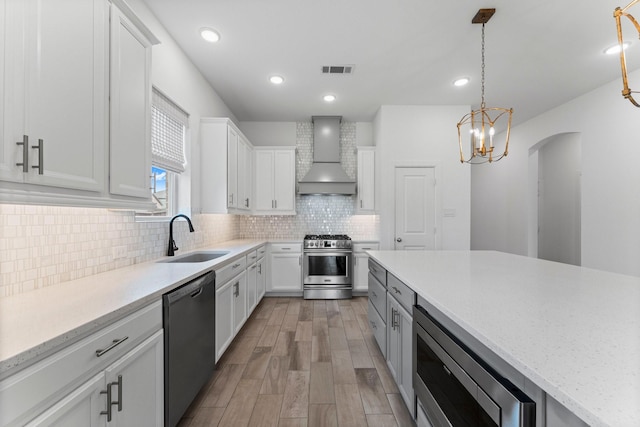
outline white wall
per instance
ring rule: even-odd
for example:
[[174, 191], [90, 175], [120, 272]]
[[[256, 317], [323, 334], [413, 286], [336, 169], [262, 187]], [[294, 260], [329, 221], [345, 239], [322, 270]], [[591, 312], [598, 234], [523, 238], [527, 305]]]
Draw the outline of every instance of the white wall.
[[[524, 255], [528, 255], [530, 219], [533, 215], [528, 179], [529, 161], [528, 148], [553, 135], [570, 132], [580, 132], [582, 144], [582, 211], [581, 244], [582, 266], [640, 276], [640, 168], [637, 163], [640, 158], [640, 137], [638, 131], [640, 109], [634, 107], [620, 95], [622, 85], [619, 79], [551, 110], [512, 129], [509, 156], [496, 164], [479, 166], [472, 169], [472, 249], [494, 249]], [[630, 82], [640, 82], [640, 70], [630, 75]]]
[[[437, 214], [437, 222], [441, 222], [440, 236], [442, 249], [470, 249], [470, 167], [459, 163], [457, 132], [456, 123], [470, 110], [469, 106], [385, 106], [380, 108], [376, 115], [373, 125], [375, 145], [378, 147], [376, 152], [379, 195], [381, 202], [380, 209], [381, 244], [384, 249], [393, 248], [394, 228], [394, 182], [395, 178], [394, 167], [401, 166], [437, 165], [437, 190], [440, 194], [441, 208]], [[452, 217], [443, 217], [443, 209], [456, 214]]]
[[240, 123], [239, 127], [252, 144], [258, 146], [296, 146], [296, 122], [266, 122], [246, 121]]
[[181, 187], [181, 200], [186, 200], [191, 195], [191, 206], [194, 213], [200, 211], [200, 166], [199, 125], [201, 117], [230, 117], [237, 125], [238, 121], [234, 114], [179, 47], [142, 0], [127, 0], [129, 5], [160, 41], [160, 45], [155, 45], [152, 49], [152, 84], [184, 109], [190, 115], [189, 122], [190, 126], [186, 152], [188, 165], [184, 177], [191, 177], [191, 189]]

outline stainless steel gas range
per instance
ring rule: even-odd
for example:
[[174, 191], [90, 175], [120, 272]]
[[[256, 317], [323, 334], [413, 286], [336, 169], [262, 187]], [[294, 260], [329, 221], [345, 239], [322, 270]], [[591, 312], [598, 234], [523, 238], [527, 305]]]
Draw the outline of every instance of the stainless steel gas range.
[[303, 256], [303, 294], [305, 299], [347, 299], [352, 297], [353, 281], [352, 246], [351, 238], [345, 235], [308, 235], [304, 237]]

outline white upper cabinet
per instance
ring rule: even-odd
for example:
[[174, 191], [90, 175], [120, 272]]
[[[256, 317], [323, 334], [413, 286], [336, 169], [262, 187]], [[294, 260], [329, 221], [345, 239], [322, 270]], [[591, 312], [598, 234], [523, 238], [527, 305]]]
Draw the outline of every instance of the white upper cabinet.
[[269, 147], [256, 147], [254, 151], [255, 167], [255, 199], [254, 214], [284, 214], [295, 215], [295, 147], [281, 147], [277, 148]]
[[358, 147], [357, 156], [357, 186], [356, 213], [365, 214], [375, 214], [375, 147]]
[[118, 8], [115, 4], [111, 7], [110, 58], [110, 159], [109, 190], [111, 194], [151, 199], [150, 184], [151, 155], [150, 138], [151, 94], [151, 46], [159, 42], [141, 23], [134, 23], [135, 15], [128, 13], [128, 7], [122, 3]]
[[227, 118], [202, 118], [200, 132], [201, 144], [201, 167], [202, 213], [238, 213], [245, 214], [250, 213], [252, 188], [251, 155], [253, 148], [249, 141], [233, 123]]
[[[150, 200], [149, 181], [150, 167], [150, 47], [156, 40], [123, 0], [76, 0], [54, 1], [32, 0], [0, 0], [0, 92], [2, 99], [0, 105], [0, 179], [7, 184], [0, 187], [0, 201], [117, 207], [148, 207]], [[110, 194], [137, 197], [127, 200]]]
[[3, 1], [0, 6], [3, 21], [2, 48], [4, 52], [3, 71], [3, 146], [0, 173], [1, 180], [99, 192], [104, 190], [107, 104], [108, 22], [108, 4], [106, 0], [68, 0], [63, 3], [50, 1], [27, 0], [23, 1]]

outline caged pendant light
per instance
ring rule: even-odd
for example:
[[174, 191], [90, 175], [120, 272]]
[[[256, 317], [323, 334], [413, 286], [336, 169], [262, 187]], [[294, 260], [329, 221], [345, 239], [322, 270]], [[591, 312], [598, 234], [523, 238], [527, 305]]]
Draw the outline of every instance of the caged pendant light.
[[624, 98], [629, 100], [635, 107], [640, 107], [640, 104], [633, 98], [632, 93], [639, 93], [636, 91], [631, 91], [628, 84], [628, 79], [627, 75], [625, 54], [623, 46], [624, 43], [622, 34], [621, 17], [624, 16], [628, 18], [633, 24], [638, 32], [640, 37], [640, 25], [636, 19], [626, 11], [631, 7], [640, 2], [640, 0], [634, 0], [622, 9], [618, 6], [614, 11], [614, 17], [616, 21], [618, 41], [620, 48], [620, 61], [622, 73], [623, 87], [622, 94]]
[[[507, 155], [513, 109], [493, 107], [487, 107], [485, 101], [485, 25], [495, 13], [495, 9], [480, 9], [471, 22], [475, 24], [482, 24], [482, 36], [481, 89], [481, 102], [480, 109], [474, 110], [464, 116], [457, 125], [458, 132], [461, 163], [475, 164], [498, 161]], [[496, 136], [496, 125], [503, 127], [506, 119], [506, 139], [499, 141]], [[469, 146], [469, 151], [465, 157], [465, 146]]]

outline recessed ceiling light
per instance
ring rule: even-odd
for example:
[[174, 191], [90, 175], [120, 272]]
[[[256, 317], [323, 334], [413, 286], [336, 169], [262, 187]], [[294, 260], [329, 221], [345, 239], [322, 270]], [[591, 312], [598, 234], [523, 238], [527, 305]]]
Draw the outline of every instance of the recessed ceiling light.
[[336, 96], [335, 95], [327, 94], [326, 96], [325, 94], [323, 98], [325, 102], [332, 102], [336, 100]]
[[470, 78], [466, 77], [461, 77], [459, 78], [458, 78], [453, 81], [453, 85], [459, 87], [467, 85], [470, 81]]
[[220, 35], [217, 31], [210, 28], [202, 28], [200, 31], [202, 38], [208, 42], [213, 43], [218, 42], [220, 39]]
[[278, 85], [283, 83], [284, 82], [284, 78], [278, 75], [274, 75], [269, 78], [269, 79], [271, 83]]
[[[619, 54], [621, 50], [621, 48], [620, 44], [616, 43], [615, 45], [611, 46], [604, 50], [604, 53], [608, 55]], [[622, 45], [622, 50], [626, 50], [631, 44], [631, 42], [625, 41]]]

